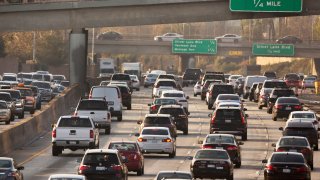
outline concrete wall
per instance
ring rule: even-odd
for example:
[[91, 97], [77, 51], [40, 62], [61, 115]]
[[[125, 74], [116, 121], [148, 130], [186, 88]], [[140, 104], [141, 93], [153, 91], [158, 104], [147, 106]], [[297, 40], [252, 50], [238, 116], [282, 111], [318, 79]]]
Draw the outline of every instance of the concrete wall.
[[41, 111], [37, 111], [33, 116], [25, 119], [19, 123], [18, 123], [13, 127], [0, 133], [0, 156], [4, 155], [13, 150], [23, 146], [31, 142], [32, 140], [46, 132], [51, 131], [51, 124], [55, 123], [61, 115], [65, 115], [69, 111], [71, 106], [75, 107], [80, 97], [79, 85], [76, 85], [68, 89], [59, 96], [55, 98], [47, 105], [43, 107]]

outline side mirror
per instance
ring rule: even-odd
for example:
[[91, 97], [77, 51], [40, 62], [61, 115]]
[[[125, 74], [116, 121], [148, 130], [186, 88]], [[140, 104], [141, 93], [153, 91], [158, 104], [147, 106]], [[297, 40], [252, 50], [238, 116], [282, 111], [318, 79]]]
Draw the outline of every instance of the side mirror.
[[240, 141], [240, 142], [237, 143], [240, 145], [244, 145], [244, 143]]
[[198, 140], [198, 144], [203, 144], [203, 140]]
[[274, 143], [271, 144], [272, 147], [276, 147], [276, 144]]
[[81, 163], [82, 159], [83, 158], [77, 158], [76, 161], [77, 163]]
[[190, 156], [187, 157], [188, 160], [192, 160], [194, 158]]
[[20, 170], [24, 170], [24, 166], [19, 166], [15, 169]]
[[151, 106], [150, 102], [148, 105], [149, 106]]
[[138, 123], [137, 124], [141, 125], [142, 123], [142, 121], [140, 120], [136, 122]]
[[280, 127], [279, 130], [282, 131], [283, 131], [283, 127]]
[[57, 124], [51, 124], [51, 126], [53, 129], [56, 125]]
[[135, 133], [135, 136], [138, 137], [141, 135], [139, 133]]
[[99, 128], [101, 126], [99, 124], [95, 123], [94, 127], [95, 125], [95, 128]]
[[247, 111], [247, 108], [243, 108], [243, 111]]
[[262, 163], [265, 163], [263, 164], [267, 163], [267, 161], [265, 158], [263, 161], [262, 159]]
[[212, 116], [211, 112], [209, 115], [208, 113], [208, 117], [212, 117]]
[[247, 114], [245, 114], [245, 117], [248, 118], [250, 116]]

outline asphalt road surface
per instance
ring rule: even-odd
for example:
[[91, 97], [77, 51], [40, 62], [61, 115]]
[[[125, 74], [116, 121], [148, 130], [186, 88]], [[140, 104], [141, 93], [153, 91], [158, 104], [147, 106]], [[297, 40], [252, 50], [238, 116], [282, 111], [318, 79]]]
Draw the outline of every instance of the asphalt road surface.
[[[153, 179], [159, 170], [178, 170], [189, 171], [190, 161], [186, 157], [193, 156], [195, 151], [200, 147], [197, 140], [205, 138], [209, 131], [209, 121], [208, 114], [213, 110], [208, 110], [205, 102], [200, 100], [200, 97], [193, 97], [193, 89], [190, 87], [183, 90], [190, 96], [189, 103], [189, 109], [190, 113], [189, 120], [189, 135], [184, 135], [179, 131], [177, 139], [177, 156], [171, 160], [167, 155], [145, 155], [145, 175], [137, 177], [136, 173], [129, 172], [129, 180], [142, 180]], [[276, 142], [281, 136], [281, 132], [277, 129], [284, 126], [286, 120], [279, 120], [275, 122], [271, 120], [271, 115], [266, 113], [266, 109], [259, 110], [255, 103], [245, 101], [245, 107], [249, 110], [246, 112], [249, 116], [248, 121], [248, 139], [242, 147], [242, 165], [240, 169], [235, 169], [234, 178], [240, 180], [259, 179], [263, 179], [263, 173], [261, 160], [269, 157], [274, 149], [270, 145]], [[75, 151], [65, 150], [62, 155], [54, 158], [51, 154], [51, 131], [29, 145], [13, 152], [8, 155], [16, 159], [17, 163], [25, 166], [24, 174], [25, 180], [40, 180], [47, 179], [51, 174], [58, 173], [76, 173], [79, 163], [76, 161], [84, 155], [84, 150], [79, 150]], [[112, 130], [110, 135], [100, 134], [100, 148], [105, 148], [110, 140], [136, 140], [134, 134], [138, 129], [137, 120], [142, 120], [144, 116], [148, 111], [147, 104], [151, 102], [151, 89], [146, 89], [142, 88], [141, 91], [134, 91], [132, 104], [132, 110], [124, 110], [124, 117], [122, 122], [118, 122], [115, 118], [112, 123]], [[312, 180], [320, 179], [320, 152], [315, 150], [314, 157], [314, 169], [312, 172]]]

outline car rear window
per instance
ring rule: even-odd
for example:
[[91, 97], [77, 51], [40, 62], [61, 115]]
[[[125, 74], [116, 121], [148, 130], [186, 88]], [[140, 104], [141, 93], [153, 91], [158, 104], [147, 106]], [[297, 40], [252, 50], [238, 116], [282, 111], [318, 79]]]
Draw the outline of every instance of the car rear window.
[[163, 96], [166, 97], [183, 97], [183, 94], [179, 93], [164, 93]]
[[224, 75], [220, 74], [221, 75], [215, 74], [207, 74], [206, 76], [205, 74], [205, 79], [209, 79], [222, 80], [223, 83], [225, 80], [225, 79]]
[[169, 135], [168, 130], [164, 129], [143, 129], [141, 134], [146, 135]]
[[10, 90], [6, 91], [6, 90], [2, 90], [2, 92], [6, 92], [10, 93], [11, 97], [14, 99], [21, 99], [21, 96], [20, 91], [16, 90], [17, 91], [13, 90]]
[[295, 95], [293, 90], [287, 89], [289, 90], [275, 90], [273, 94], [275, 95], [282, 96], [291, 96]]
[[131, 80], [129, 75], [125, 74], [115, 74], [112, 76], [112, 80]]
[[219, 94], [232, 94], [234, 93], [233, 86], [231, 85], [214, 85], [213, 88], [213, 92], [215, 92]]
[[0, 92], [0, 100], [7, 101], [12, 101], [12, 99], [10, 95], [11, 94], [1, 94]]
[[108, 110], [108, 105], [106, 101], [96, 100], [86, 100], [84, 101], [80, 101], [79, 105], [78, 106], [77, 110]]
[[17, 78], [14, 76], [3, 76], [3, 79], [1, 80], [6, 81], [17, 81]]
[[12, 164], [10, 160], [0, 160], [0, 168], [11, 168]]
[[147, 78], [156, 78], [160, 75], [156, 74], [149, 74], [148, 73]]
[[38, 88], [49, 89], [51, 88], [50, 83], [42, 82], [34, 82], [30, 83], [34, 86], [37, 86]]
[[236, 109], [218, 109], [216, 112], [216, 116], [215, 116], [216, 118], [215, 119], [217, 122], [222, 121], [224, 122], [226, 120], [236, 120], [241, 121], [241, 114], [240, 110]]
[[73, 118], [73, 117], [71, 118], [61, 118], [59, 123], [58, 126], [59, 127], [92, 127], [91, 121], [87, 118], [81, 118], [77, 117]]
[[0, 102], [0, 109], [7, 109], [8, 108], [6, 102]]
[[176, 87], [176, 83], [172, 81], [159, 81], [157, 84], [158, 88], [160, 86], [170, 86], [175, 88]]
[[271, 162], [288, 162], [303, 163], [305, 162], [304, 159], [305, 158], [301, 155], [291, 154], [273, 154], [272, 159], [271, 157]]
[[280, 98], [276, 101], [279, 103], [286, 103], [295, 104], [299, 104], [300, 103], [298, 99], [294, 98]]
[[282, 138], [279, 143], [279, 145], [284, 146], [308, 146], [307, 140], [299, 138]]
[[199, 158], [208, 159], [229, 159], [229, 157], [226, 151], [222, 151], [206, 150], [201, 150], [197, 152], [195, 156], [196, 159], [201, 159]]
[[285, 82], [281, 81], [265, 81], [264, 88], [286, 88], [287, 86]]
[[296, 74], [287, 74], [286, 76], [285, 74], [285, 79], [290, 80], [300, 80], [299, 76]]
[[292, 113], [292, 118], [315, 118], [315, 115], [312, 113], [294, 113], [293, 115]]
[[151, 124], [171, 124], [171, 122], [169, 118], [167, 117], [146, 117], [146, 120], [145, 118], [144, 123]]
[[184, 113], [183, 109], [179, 108], [161, 108], [159, 111], [160, 114], [169, 114], [175, 116], [179, 115], [183, 115]]
[[162, 79], [173, 79], [174, 81], [174, 76], [168, 75], [159, 75], [159, 77], [157, 78]]
[[176, 104], [176, 100], [172, 99], [156, 99], [154, 103], [154, 104], [159, 105], [174, 104]]
[[120, 150], [125, 151], [136, 151], [137, 149], [136, 145], [132, 143], [110, 143], [109, 148], [110, 149], [116, 149], [122, 151]]
[[207, 143], [218, 144], [225, 143], [229, 144], [233, 144], [234, 142], [234, 138], [229, 136], [210, 136], [208, 137], [207, 137], [205, 142]]
[[85, 165], [99, 166], [103, 165], [104, 166], [119, 165], [119, 160], [116, 154], [112, 153], [87, 153], [84, 158], [83, 163]]

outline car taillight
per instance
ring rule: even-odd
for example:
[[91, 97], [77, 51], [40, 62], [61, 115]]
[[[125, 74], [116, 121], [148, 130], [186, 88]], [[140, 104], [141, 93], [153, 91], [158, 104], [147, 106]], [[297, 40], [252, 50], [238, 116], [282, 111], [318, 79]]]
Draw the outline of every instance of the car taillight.
[[284, 106], [280, 105], [276, 105], [275, 107], [276, 109], [280, 109]]
[[304, 173], [308, 172], [308, 171], [307, 167], [303, 166], [304, 167], [300, 167], [296, 169], [296, 172], [299, 173]]
[[211, 145], [202, 145], [202, 149], [212, 149], [215, 148]]
[[209, 95], [212, 95], [213, 94], [211, 90], [209, 93]]
[[228, 145], [227, 150], [237, 150], [238, 149], [237, 146], [229, 146]]
[[214, 124], [215, 122], [216, 111], [211, 118], [211, 124]]
[[135, 160], [139, 159], [137, 158], [139, 157], [135, 154], [133, 158]]
[[245, 124], [245, 118], [242, 114], [241, 116], [241, 123], [244, 124]]
[[148, 140], [143, 138], [138, 138], [138, 142], [146, 142]]
[[112, 169], [115, 171], [122, 171], [122, 167], [119, 165], [115, 165], [111, 167], [113, 168]]
[[157, 110], [157, 109], [156, 105], [152, 105], [154, 106], [151, 106], [151, 110], [153, 111]]
[[280, 152], [284, 152], [287, 151], [283, 148], [279, 148], [275, 151]]
[[79, 173], [82, 174], [84, 170], [85, 171], [87, 170], [91, 167], [86, 165], [81, 165], [79, 168]]
[[267, 170], [272, 171], [277, 169], [275, 167], [271, 165], [267, 165], [266, 168]]
[[52, 137], [55, 138], [56, 138], [56, 130], [55, 128], [52, 132]]
[[173, 141], [169, 138], [165, 138], [167, 139], [162, 139], [162, 142], [171, 142]]
[[294, 106], [295, 109], [301, 109], [301, 106], [299, 105]]
[[90, 130], [90, 138], [94, 138], [94, 134], [93, 130]]
[[302, 148], [300, 152], [303, 154], [305, 154], [310, 153], [310, 149], [306, 148], [303, 148], [303, 150]]

